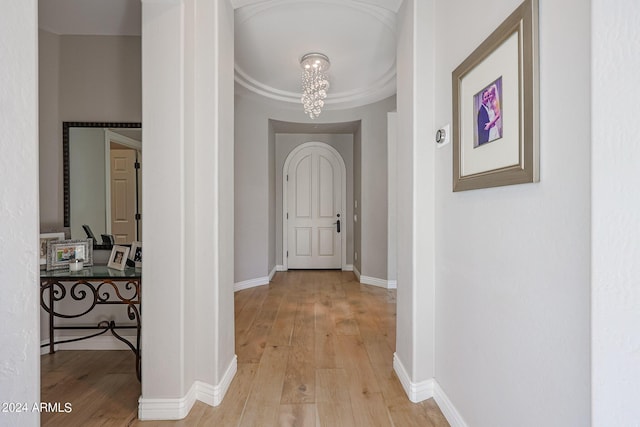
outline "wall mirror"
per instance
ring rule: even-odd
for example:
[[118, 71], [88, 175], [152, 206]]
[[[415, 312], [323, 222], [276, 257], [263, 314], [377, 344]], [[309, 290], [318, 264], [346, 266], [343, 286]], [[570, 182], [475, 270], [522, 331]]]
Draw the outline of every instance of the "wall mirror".
[[63, 122], [63, 155], [64, 225], [70, 229], [72, 239], [85, 239], [91, 231], [95, 237], [97, 247], [110, 247], [109, 242], [119, 244], [129, 244], [134, 241], [140, 241], [142, 236], [141, 192], [142, 136], [141, 123], [75, 122]]

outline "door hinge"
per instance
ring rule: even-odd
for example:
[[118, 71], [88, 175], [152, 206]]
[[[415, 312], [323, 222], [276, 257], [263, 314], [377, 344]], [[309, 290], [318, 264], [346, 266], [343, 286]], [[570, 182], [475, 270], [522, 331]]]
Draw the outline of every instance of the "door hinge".
[[287, 173], [286, 177], [286, 181], [289, 181], [289, 176]]
[[289, 219], [289, 216], [287, 211], [286, 215], [286, 219]]
[[289, 254], [288, 250], [287, 249], [286, 256], [288, 259]]
[[140, 213], [136, 213], [135, 216], [135, 220], [141, 220], [141, 215]]
[[134, 168], [136, 169], [140, 169], [140, 164], [137, 160], [134, 164]]

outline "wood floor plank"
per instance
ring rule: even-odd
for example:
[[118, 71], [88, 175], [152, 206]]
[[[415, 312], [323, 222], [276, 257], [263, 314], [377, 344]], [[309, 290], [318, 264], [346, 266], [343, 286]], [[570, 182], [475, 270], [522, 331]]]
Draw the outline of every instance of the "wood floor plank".
[[292, 346], [290, 352], [285, 373], [280, 403], [286, 404], [293, 403], [315, 403], [315, 368], [313, 347], [309, 348], [302, 346]]
[[378, 427], [392, 427], [393, 425], [388, 411], [381, 393], [362, 393], [355, 395], [351, 393], [351, 403], [354, 421], [357, 426]]
[[315, 363], [317, 368], [339, 368], [343, 367], [342, 361], [338, 356], [336, 350], [336, 338], [335, 334], [326, 332], [317, 332], [315, 335], [315, 343], [314, 347], [315, 355]]
[[376, 336], [372, 336], [367, 339], [363, 337], [363, 341], [366, 352], [371, 364], [375, 368], [383, 368], [392, 364], [394, 350], [389, 347], [388, 343], [384, 337]]
[[315, 427], [317, 418], [316, 409], [316, 404], [286, 404], [280, 406], [280, 410], [279, 414], [278, 423], [279, 427]]
[[271, 403], [253, 404], [249, 401], [238, 427], [278, 427], [278, 420], [280, 413], [280, 405], [275, 403]]
[[409, 401], [393, 367], [396, 322], [395, 291], [360, 284], [351, 272], [333, 271], [291, 271], [277, 273], [270, 284], [235, 292], [235, 333], [238, 370], [221, 404], [215, 408], [197, 401], [185, 419], [176, 421], [137, 421], [137, 401], [140, 394], [140, 385], [135, 376], [133, 354], [128, 351], [62, 351], [41, 357], [42, 402], [71, 402], [74, 410], [69, 414], [43, 414], [41, 421], [44, 426], [65, 426], [205, 427], [212, 426], [231, 427], [312, 426], [335, 427], [413, 427], [450, 427], [433, 399], [416, 404]]
[[315, 305], [312, 303], [306, 302], [308, 303], [299, 303], [297, 308], [291, 343], [292, 346], [300, 346], [312, 349], [315, 344], [315, 324], [316, 320], [315, 309]]
[[349, 389], [352, 393], [352, 395], [363, 394], [377, 393], [381, 391], [373, 368], [371, 364], [363, 342], [360, 337], [348, 336], [337, 336], [338, 347], [341, 360], [349, 377]]
[[351, 401], [348, 389], [349, 381], [347, 373], [344, 369], [316, 369], [316, 402], [333, 403], [343, 403]]
[[294, 322], [297, 310], [297, 302], [286, 299], [281, 303], [272, 324], [269, 335], [266, 341], [268, 345], [282, 345], [287, 346], [291, 344], [294, 326]]
[[431, 398], [418, 404], [423, 406], [429, 418], [433, 423], [434, 427], [450, 427], [449, 423], [440, 409], [433, 398]]
[[335, 323], [331, 307], [331, 300], [327, 300], [325, 301], [321, 301], [314, 304], [315, 320], [315, 332], [320, 333], [328, 333], [335, 334]]
[[356, 427], [350, 402], [345, 403], [325, 402], [317, 402], [318, 424], [319, 427]]
[[290, 347], [286, 346], [268, 346], [265, 350], [256, 373], [252, 389], [249, 398], [250, 403], [275, 403], [280, 404], [285, 374], [289, 356]]
[[[418, 403], [409, 402], [406, 398], [398, 397], [387, 401], [390, 415], [393, 422], [396, 426], [417, 427], [448, 427], [449, 423], [446, 420], [432, 398], [424, 402]], [[434, 407], [437, 408], [434, 412]]]
[[267, 339], [270, 335], [273, 324], [283, 298], [281, 291], [269, 293], [260, 306], [253, 322], [247, 331], [236, 339], [236, 354], [240, 363], [259, 363], [263, 352], [267, 344]]
[[258, 368], [258, 364], [238, 364], [238, 370], [223, 401], [218, 407], [210, 408], [202, 414], [197, 425], [202, 427], [211, 426], [235, 426], [239, 425], [241, 419], [250, 393], [253, 386], [254, 379]]

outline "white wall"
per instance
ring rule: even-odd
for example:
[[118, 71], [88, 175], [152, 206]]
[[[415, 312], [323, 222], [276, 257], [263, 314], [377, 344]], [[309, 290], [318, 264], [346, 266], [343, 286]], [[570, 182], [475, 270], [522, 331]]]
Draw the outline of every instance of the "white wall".
[[267, 243], [268, 251], [268, 256], [267, 269], [270, 273], [276, 268], [278, 256], [277, 247], [277, 237], [276, 230], [278, 221], [277, 212], [276, 196], [279, 186], [276, 177], [277, 173], [276, 168], [276, 136], [273, 128], [273, 124], [269, 121], [268, 140], [268, 156], [267, 160], [268, 166], [268, 229], [268, 239]]
[[361, 218], [362, 208], [361, 198], [362, 192], [362, 130], [360, 126], [356, 131], [354, 135], [353, 157], [354, 177], [354, 201], [353, 206], [354, 208], [354, 271], [358, 272], [362, 271], [362, 229], [360, 220], [355, 221], [355, 217]]
[[140, 36], [61, 36], [39, 30], [39, 87], [40, 115], [39, 119], [40, 133], [40, 212], [41, 224], [45, 227], [63, 227], [63, 194], [62, 121], [114, 122], [140, 122], [142, 117], [141, 96], [141, 55]]
[[197, 345], [194, 355], [197, 368], [194, 379], [203, 382], [208, 386], [201, 387], [198, 399], [211, 405], [219, 405], [236, 371], [233, 285], [234, 281], [234, 112], [234, 46], [233, 42], [234, 26], [233, 9], [228, 0], [213, 2], [206, 0], [195, 0], [196, 7], [195, 34], [196, 57], [195, 64], [195, 145], [195, 176], [197, 184], [195, 190], [196, 213], [195, 268], [197, 272], [195, 283], [189, 284], [196, 287], [195, 299], [189, 303], [196, 309], [195, 338]]
[[[142, 393], [139, 410], [140, 418], [152, 417], [144, 404], [159, 398], [179, 399], [186, 395], [190, 384], [186, 384], [185, 371], [185, 269], [184, 156], [184, 91], [183, 26], [182, 5], [175, 2], [143, 2], [142, 6], [143, 122], [143, 149], [145, 164], [142, 175], [143, 182], [142, 203], [144, 213], [155, 212], [145, 217], [145, 257], [142, 274], [144, 288], [142, 301], [143, 325], [142, 344]], [[167, 416], [174, 415], [167, 410]]]
[[[269, 158], [275, 156], [275, 135], [273, 144], [269, 144], [269, 125], [266, 105], [259, 103], [243, 102], [243, 98], [235, 95], [235, 142], [234, 151], [235, 173], [235, 208], [235, 267], [234, 274], [236, 283], [248, 280], [268, 277], [272, 267], [268, 265], [269, 257], [269, 229], [275, 226], [275, 215], [271, 223], [269, 216], [271, 184], [275, 195], [275, 181], [269, 184]], [[272, 206], [275, 210], [275, 199]], [[275, 256], [275, 247], [272, 252]]]
[[152, 213], [145, 222], [145, 260], [142, 273], [146, 284], [142, 303], [144, 330], [142, 337], [142, 392], [138, 414], [141, 419], [176, 419], [184, 417], [197, 399], [214, 406], [220, 403], [236, 370], [234, 349], [233, 284], [233, 187], [233, 43], [233, 11], [228, 1], [185, 0], [164, 2], [143, 1], [143, 124], [145, 167], [143, 171], [143, 211]]
[[40, 222], [45, 228], [63, 226], [63, 177], [62, 126], [59, 114], [59, 108], [60, 36], [41, 30], [40, 29], [38, 41], [39, 54], [38, 58], [39, 76], [38, 96], [39, 100], [39, 119], [40, 185]]
[[0, 278], [3, 296], [0, 300], [0, 321], [2, 325], [2, 344], [0, 348], [0, 402], [26, 402], [29, 406], [27, 413], [11, 412], [0, 412], [0, 424], [9, 426], [39, 426], [39, 412], [30, 412], [31, 406], [40, 401], [39, 324], [39, 302], [38, 273], [39, 269], [38, 234], [38, 137], [37, 2], [33, 0], [17, 2], [3, 2], [0, 18], [0, 54], [2, 61], [0, 69], [0, 149], [3, 154], [0, 158], [0, 241]]
[[592, 107], [592, 270], [592, 426], [636, 426], [640, 419], [640, 406], [637, 401], [640, 394], [640, 363], [638, 350], [640, 346], [640, 288], [638, 284], [640, 265], [637, 258], [640, 251], [640, 194], [635, 190], [639, 183], [640, 146], [637, 141], [640, 133], [639, 109], [640, 90], [637, 71], [640, 67], [640, 55], [638, 49], [640, 41], [640, 3], [634, 0], [611, 1], [592, 0]]
[[398, 93], [396, 157], [397, 161], [396, 183], [397, 187], [397, 300], [396, 351], [394, 357], [394, 367], [411, 401], [423, 400], [432, 396], [431, 380], [434, 376], [434, 239], [433, 235], [434, 219], [434, 147], [432, 143], [433, 113], [433, 25], [433, 1], [421, 1], [409, 0], [404, 2], [399, 12], [398, 61]]
[[[580, 0], [555, 1], [540, 0], [540, 183], [452, 193], [452, 145], [436, 151], [436, 196], [434, 202], [436, 217], [436, 380], [469, 426], [590, 426], [590, 312], [590, 122], [590, 4]], [[469, 0], [436, 1], [435, 17], [436, 27], [435, 77], [436, 97], [435, 123], [439, 126], [451, 122], [451, 73], [519, 4], [521, 0], [490, 0], [481, 3]]]
[[388, 190], [388, 224], [387, 237], [388, 246], [387, 250], [388, 254], [387, 264], [388, 278], [390, 281], [397, 282], [397, 237], [396, 233], [397, 227], [397, 169], [398, 171], [396, 154], [397, 138], [397, 112], [390, 112], [387, 117], [388, 123], [387, 142], [388, 174], [387, 178], [388, 184], [387, 186]]

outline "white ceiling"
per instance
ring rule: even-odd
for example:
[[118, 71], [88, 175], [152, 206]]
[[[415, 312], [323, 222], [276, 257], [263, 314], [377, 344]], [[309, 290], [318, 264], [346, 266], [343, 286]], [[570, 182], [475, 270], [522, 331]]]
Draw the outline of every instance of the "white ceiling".
[[396, 42], [395, 37], [396, 15], [394, 11], [362, 1], [336, 0], [273, 0], [256, 2], [236, 9], [235, 26], [235, 59], [236, 81], [244, 88], [272, 99], [293, 103], [300, 103], [300, 59], [305, 53], [318, 52], [327, 55], [331, 63], [329, 74], [330, 86], [324, 108], [346, 108], [378, 101], [395, 93], [395, 64]]
[[[236, 81], [243, 90], [288, 103], [300, 103], [300, 57], [309, 52], [319, 52], [328, 56], [331, 63], [329, 78], [331, 84], [325, 104], [325, 109], [339, 109], [362, 105], [380, 100], [395, 94], [396, 52], [395, 28], [397, 11], [403, 0], [230, 0], [236, 11], [235, 24], [235, 57]], [[57, 34], [141, 35], [141, 0], [39, 0], [39, 19], [41, 28]]]

